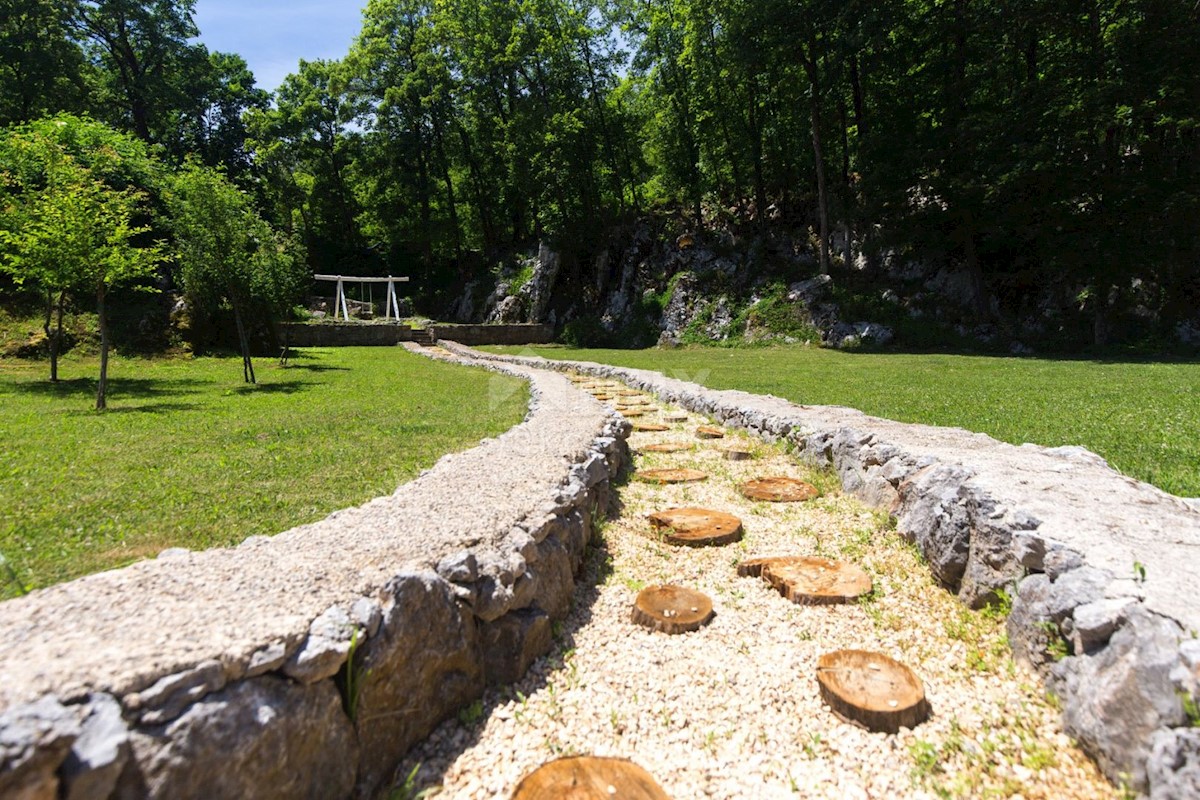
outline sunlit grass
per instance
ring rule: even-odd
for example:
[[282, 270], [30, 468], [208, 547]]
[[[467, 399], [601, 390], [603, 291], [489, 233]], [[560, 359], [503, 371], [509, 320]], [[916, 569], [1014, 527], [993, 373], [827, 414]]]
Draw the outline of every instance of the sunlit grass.
[[[1048, 446], [1082, 445], [1098, 453], [1124, 473], [1181, 496], [1200, 496], [1200, 364], [1175, 362], [1125, 362], [923, 354], [855, 354], [804, 346], [754, 349], [695, 348], [633, 351], [535, 348], [536, 352], [549, 358], [580, 359], [654, 370], [712, 387], [773, 394], [800, 403], [850, 406], [869, 414], [904, 421], [967, 428], [1012, 443], [1032, 442]], [[507, 352], [523, 352], [526, 348], [493, 348]]]
[[[303, 351], [286, 368], [266, 359], [257, 361], [258, 386], [242, 384], [240, 359], [115, 359], [110, 368], [109, 412], [92, 411], [97, 367], [94, 359], [66, 358], [60, 368], [61, 383], [49, 384], [46, 363], [0, 360], [0, 548], [25, 586], [41, 586], [153, 556], [166, 547], [203, 548], [233, 544], [253, 534], [272, 534], [393, 491], [445, 453], [470, 446], [521, 421], [528, 397], [520, 381], [479, 370], [433, 362], [397, 348], [347, 348]], [[16, 592], [0, 569], [0, 597]]]

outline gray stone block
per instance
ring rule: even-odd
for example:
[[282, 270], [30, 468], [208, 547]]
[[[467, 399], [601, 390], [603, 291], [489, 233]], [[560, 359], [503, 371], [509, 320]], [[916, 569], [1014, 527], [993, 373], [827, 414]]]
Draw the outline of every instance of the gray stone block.
[[335, 675], [348, 658], [356, 627], [345, 610], [337, 606], [332, 606], [310, 623], [308, 636], [300, 647], [283, 666], [283, 673], [303, 684], [313, 683]]
[[55, 698], [47, 696], [29, 704], [4, 711], [0, 716], [0, 797], [18, 800], [56, 800], [59, 792], [59, 780], [57, 771], [81, 732], [80, 722], [74, 713]]
[[91, 695], [87, 704], [87, 715], [83, 721], [81, 734], [72, 746], [60, 770], [63, 800], [107, 800], [112, 794], [130, 755], [129, 731], [123, 719], [119, 703], [109, 695]]
[[457, 602], [448, 584], [430, 573], [398, 575], [388, 587], [394, 603], [387, 609], [378, 635], [363, 644], [356, 668], [360, 680], [355, 722], [361, 748], [358, 792], [371, 797], [391, 776], [391, 771], [413, 744], [427, 735], [438, 722], [481, 694], [484, 683], [479, 637], [474, 615]]
[[116, 796], [121, 800], [206, 800], [229, 797], [245, 800], [280, 800], [342, 798], [352, 792], [358, 760], [354, 732], [342, 708], [341, 697], [330, 680], [303, 686], [270, 675], [239, 682], [199, 700], [168, 725], [134, 730], [131, 737], [134, 757], [121, 776]]
[[973, 475], [970, 471], [956, 465], [941, 464], [927, 468], [902, 483], [899, 488], [902, 506], [897, 522], [897, 531], [916, 544], [929, 563], [934, 576], [949, 589], [957, 590], [961, 583], [969, 555], [971, 527], [964, 484]]
[[1131, 786], [1141, 792], [1147, 788], [1147, 762], [1157, 730], [1183, 724], [1184, 712], [1171, 673], [1179, 661], [1179, 649], [1182, 632], [1176, 623], [1135, 605], [1125, 610], [1126, 621], [1112, 636], [1107, 646], [1095, 653], [1069, 657], [1054, 665], [1047, 687], [1062, 699], [1065, 730], [1092, 756], [1109, 779], [1117, 783], [1127, 776]]
[[1150, 800], [1200, 800], [1200, 728], [1161, 730], [1154, 737], [1150, 757], [1147, 763], [1147, 781]]
[[480, 624], [480, 631], [485, 678], [489, 684], [508, 684], [518, 681], [538, 657], [549, 651], [552, 643], [550, 616], [539, 609], [523, 609], [507, 614], [496, 621]]
[[188, 706], [208, 694], [224, 687], [227, 679], [222, 664], [214, 658], [183, 672], [163, 677], [147, 689], [128, 695], [122, 699], [123, 705], [132, 712], [136, 712], [140, 721], [147, 725], [159, 725], [174, 719]]

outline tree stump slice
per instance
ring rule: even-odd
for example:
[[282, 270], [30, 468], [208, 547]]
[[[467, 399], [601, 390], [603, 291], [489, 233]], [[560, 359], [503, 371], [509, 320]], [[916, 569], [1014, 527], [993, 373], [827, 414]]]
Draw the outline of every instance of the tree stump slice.
[[728, 513], [692, 507], [685, 507], [651, 513], [648, 518], [653, 527], [661, 532], [664, 540], [670, 544], [692, 546], [720, 546], [739, 541], [743, 534], [743, 527], [740, 519]]
[[588, 756], [579, 756], [559, 759], [547, 763], [525, 777], [516, 788], [511, 800], [611, 800], [616, 797], [625, 800], [669, 800], [669, 797], [643, 768], [625, 759]]
[[665, 421], [676, 423], [688, 421], [688, 415], [684, 413], [669, 413], [664, 416]]
[[754, 559], [738, 564], [738, 574], [759, 576], [764, 579], [785, 598], [797, 604], [827, 605], [851, 602], [873, 590], [873, 581], [858, 565], [816, 557], [800, 556]]
[[876, 732], [897, 733], [901, 727], [914, 728], [928, 717], [930, 710], [921, 681], [908, 667], [882, 654], [858, 650], [842, 650], [822, 655], [818, 660], [817, 675], [822, 699], [838, 716]]
[[632, 427], [635, 431], [648, 432], [661, 432], [669, 430], [669, 426], [657, 423], [641, 422], [635, 422]]
[[615, 393], [624, 397], [641, 397], [643, 393], [639, 390], [627, 389], [623, 389]]
[[746, 498], [771, 502], [797, 502], [809, 500], [820, 495], [819, 491], [812, 485], [801, 480], [785, 477], [768, 477], [750, 481], [740, 486], [739, 490]]
[[712, 426], [701, 426], [696, 429], [696, 437], [704, 439], [713, 439], [724, 438], [725, 433], [722, 429]]
[[753, 451], [735, 447], [728, 447], [721, 450], [725, 460], [736, 461], [748, 460], [753, 458]]
[[597, 401], [606, 402], [612, 399], [610, 395], [605, 394], [601, 393], [594, 393], [593, 396]]
[[646, 445], [639, 449], [646, 452], [669, 453], [684, 451], [693, 449], [692, 445], [687, 443], [673, 442], [665, 442]]
[[623, 416], [628, 417], [634, 418], [643, 416], [647, 413], [645, 411], [629, 409], [620, 412]]
[[709, 622], [714, 615], [711, 599], [705, 594], [688, 588], [671, 585], [649, 586], [639, 593], [632, 610], [632, 621], [647, 628], [669, 634], [679, 634], [696, 630]]
[[671, 483], [694, 482], [704, 480], [708, 477], [706, 473], [692, 469], [674, 469], [669, 468], [641, 471], [636, 473], [639, 478], [646, 481], [666, 484]]

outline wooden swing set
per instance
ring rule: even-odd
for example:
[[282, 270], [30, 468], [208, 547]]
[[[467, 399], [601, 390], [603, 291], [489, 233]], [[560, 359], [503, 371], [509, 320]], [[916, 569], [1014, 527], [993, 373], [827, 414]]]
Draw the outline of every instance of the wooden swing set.
[[[368, 277], [314, 274], [314, 280], [336, 282], [335, 307], [334, 319], [340, 314], [344, 320], [350, 321], [345, 292], [345, 283], [358, 283], [360, 287], [360, 302], [369, 303], [373, 309], [373, 285], [382, 283], [386, 284], [385, 294], [386, 302], [385, 319], [401, 320], [400, 309], [395, 287], [396, 282], [409, 282], [409, 277]], [[371, 293], [368, 300], [363, 300], [362, 296], [364, 288]]]

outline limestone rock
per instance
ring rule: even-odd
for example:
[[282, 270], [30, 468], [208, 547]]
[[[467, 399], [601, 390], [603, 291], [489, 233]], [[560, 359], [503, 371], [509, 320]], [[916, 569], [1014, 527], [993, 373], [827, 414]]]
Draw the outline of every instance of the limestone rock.
[[347, 660], [356, 627], [345, 610], [337, 606], [332, 606], [310, 624], [308, 637], [298, 651], [284, 664], [283, 671], [286, 675], [302, 683], [311, 683], [333, 676]]
[[538, 657], [549, 651], [552, 642], [550, 618], [545, 612], [538, 609], [523, 609], [509, 613], [494, 622], [480, 624], [480, 633], [485, 677], [490, 684], [508, 684], [518, 681]]
[[1054, 666], [1048, 688], [1063, 699], [1064, 730], [1092, 756], [1109, 779], [1117, 782], [1127, 773], [1131, 786], [1140, 791], [1147, 787], [1147, 762], [1157, 729], [1181, 725], [1184, 721], [1183, 708], [1170, 674], [1179, 661], [1179, 647], [1183, 632], [1175, 622], [1134, 606], [1126, 611], [1127, 622], [1111, 636], [1108, 646], [1091, 655], [1079, 655], [1065, 658]]
[[81, 732], [80, 724], [75, 715], [55, 698], [47, 696], [29, 704], [0, 712], [0, 797], [22, 800], [56, 800], [59, 792], [59, 779], [56, 772]]
[[961, 466], [950, 464], [940, 464], [921, 471], [900, 486], [899, 491], [905, 507], [897, 521], [897, 531], [916, 544], [929, 563], [934, 576], [950, 589], [958, 590], [965, 571], [970, 547], [970, 519], [967, 513], [964, 485], [973, 474]]
[[473, 615], [458, 604], [448, 584], [429, 573], [408, 573], [399, 575], [388, 586], [394, 600], [386, 612], [378, 635], [362, 644], [357, 670], [360, 678], [355, 724], [360, 742], [362, 758], [358, 781], [360, 794], [370, 796], [391, 777], [392, 769], [414, 743], [427, 735], [438, 722], [481, 694], [484, 682], [478, 632]]
[[183, 800], [235, 797], [247, 800], [307, 798], [318, 800], [347, 797], [353, 788], [358, 759], [353, 729], [342, 708], [342, 699], [330, 680], [302, 686], [272, 675], [242, 681], [195, 703], [177, 719], [164, 726], [136, 730], [132, 736], [134, 760], [123, 773], [116, 796], [120, 799]]
[[74, 743], [60, 771], [65, 800], [105, 800], [111, 796], [130, 754], [129, 732], [122, 717], [120, 704], [111, 696], [100, 694], [89, 697], [87, 717], [83, 721], [81, 735]]
[[1147, 777], [1150, 800], [1195, 800], [1200, 797], [1200, 729], [1192, 728], [1159, 731], [1155, 736], [1150, 758], [1147, 764]]
[[150, 687], [123, 699], [124, 706], [131, 711], [139, 713], [139, 720], [145, 725], [159, 725], [176, 718], [189, 705], [208, 694], [224, 687], [226, 678], [223, 666], [219, 661], [213, 659], [205, 661], [190, 669], [180, 673], [163, 677]]

